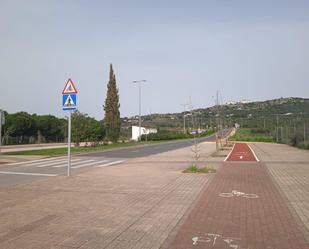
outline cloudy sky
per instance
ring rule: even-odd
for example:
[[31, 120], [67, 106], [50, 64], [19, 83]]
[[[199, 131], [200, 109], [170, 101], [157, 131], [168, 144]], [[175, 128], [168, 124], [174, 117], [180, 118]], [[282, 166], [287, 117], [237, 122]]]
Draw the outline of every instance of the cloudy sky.
[[183, 110], [182, 104], [188, 102], [190, 95], [195, 108], [213, 106], [216, 90], [220, 91], [223, 101], [246, 99], [259, 100], [290, 96], [309, 97], [309, 0], [177, 0], [122, 0], [104, 1], [92, 0], [0, 0], [0, 108], [11, 112], [24, 111], [41, 114], [52, 114], [60, 117], [66, 114], [61, 108], [61, 92], [68, 78], [72, 78], [79, 91], [78, 100], [79, 110], [99, 119], [103, 118], [102, 105], [105, 99], [109, 70], [109, 63], [113, 63], [119, 89], [121, 106], [121, 116], [130, 116], [138, 113], [138, 88], [132, 81], [146, 78], [147, 83], [143, 85], [143, 106], [142, 110], [144, 114], [155, 113], [178, 112]]

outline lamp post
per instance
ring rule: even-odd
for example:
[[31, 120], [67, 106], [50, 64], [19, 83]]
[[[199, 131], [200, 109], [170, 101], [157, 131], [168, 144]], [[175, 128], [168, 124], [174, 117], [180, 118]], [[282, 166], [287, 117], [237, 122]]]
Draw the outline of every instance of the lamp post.
[[138, 140], [141, 141], [141, 83], [145, 83], [147, 81], [145, 80], [135, 80], [137, 81], [133, 81], [133, 83], [138, 83], [139, 85], [139, 136]]

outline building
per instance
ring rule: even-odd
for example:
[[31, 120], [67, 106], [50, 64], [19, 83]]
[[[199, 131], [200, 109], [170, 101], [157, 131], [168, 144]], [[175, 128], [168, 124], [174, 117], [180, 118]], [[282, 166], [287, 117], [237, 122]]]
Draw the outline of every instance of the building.
[[[135, 141], [138, 141], [139, 135], [139, 126], [132, 126], [132, 135], [131, 139]], [[151, 128], [149, 128], [141, 127], [141, 135], [147, 135], [153, 133], [157, 133], [157, 129]]]

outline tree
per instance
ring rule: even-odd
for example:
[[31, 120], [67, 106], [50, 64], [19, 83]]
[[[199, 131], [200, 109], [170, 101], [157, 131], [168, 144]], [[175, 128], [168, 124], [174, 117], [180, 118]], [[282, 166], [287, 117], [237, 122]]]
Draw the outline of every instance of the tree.
[[78, 145], [79, 147], [80, 142], [84, 141], [85, 142], [94, 142], [94, 143], [98, 142], [103, 139], [104, 135], [104, 128], [102, 124], [102, 122], [98, 121], [93, 118], [90, 117], [86, 114], [82, 113], [77, 110], [73, 112], [72, 117], [72, 136], [73, 140], [77, 147]]
[[120, 113], [119, 109], [120, 107], [118, 90], [116, 84], [116, 78], [114, 73], [113, 70], [112, 64], [110, 64], [110, 70], [109, 81], [107, 85], [107, 94], [104, 107], [105, 115], [105, 120], [104, 118], [106, 128], [107, 138], [113, 142], [117, 142], [119, 138], [120, 132]]
[[73, 141], [77, 147], [78, 145], [79, 147], [80, 142], [85, 140], [86, 138], [85, 134], [88, 128], [88, 115], [86, 114], [81, 113], [81, 112], [77, 110], [72, 113], [72, 135]]
[[19, 112], [14, 114], [6, 116], [6, 123], [4, 127], [4, 131], [7, 137], [8, 136], [16, 137], [16, 143], [28, 143], [30, 138], [31, 137], [35, 137], [37, 132], [36, 125], [34, 118], [29, 114], [25, 112]]
[[48, 142], [59, 141], [63, 141], [64, 137], [62, 126], [63, 128], [64, 124], [65, 123], [66, 123], [64, 119], [60, 119], [54, 116], [50, 115], [44, 115], [40, 116], [33, 114], [35, 115], [32, 115], [36, 122], [36, 124], [38, 131], [37, 133], [43, 136], [44, 137], [44, 141]]

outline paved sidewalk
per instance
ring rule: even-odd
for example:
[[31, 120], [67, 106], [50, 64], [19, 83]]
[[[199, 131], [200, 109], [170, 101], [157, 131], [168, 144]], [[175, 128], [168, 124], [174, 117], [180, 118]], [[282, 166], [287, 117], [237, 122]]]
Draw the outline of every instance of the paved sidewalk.
[[[202, 189], [208, 185], [214, 174], [184, 174], [180, 172], [188, 166], [188, 156], [193, 156], [190, 147], [150, 157], [130, 161], [118, 166], [99, 168], [68, 178], [64, 177], [57, 177], [9, 188], [0, 188], [0, 249], [7, 249], [83, 249], [112, 248], [125, 249], [134, 248], [138, 249], [159, 248], [197, 199]], [[202, 144], [201, 148], [203, 152], [201, 160], [205, 161], [207, 156], [215, 150], [215, 144]]]
[[225, 162], [223, 166], [208, 187], [205, 188], [199, 200], [184, 223], [180, 228], [176, 236], [172, 239], [170, 238], [171, 243], [167, 247], [170, 249], [210, 248], [219, 249], [231, 248], [242, 249], [304, 249], [309, 247], [304, 235], [281, 194], [276, 185], [272, 180], [265, 165], [259, 162]]
[[251, 145], [256, 152], [258, 157], [265, 163], [271, 175], [275, 181], [283, 195], [286, 197], [286, 201], [290, 207], [290, 208], [296, 219], [300, 222], [307, 239], [309, 241], [309, 150], [303, 150], [280, 144], [260, 143], [256, 143]]

